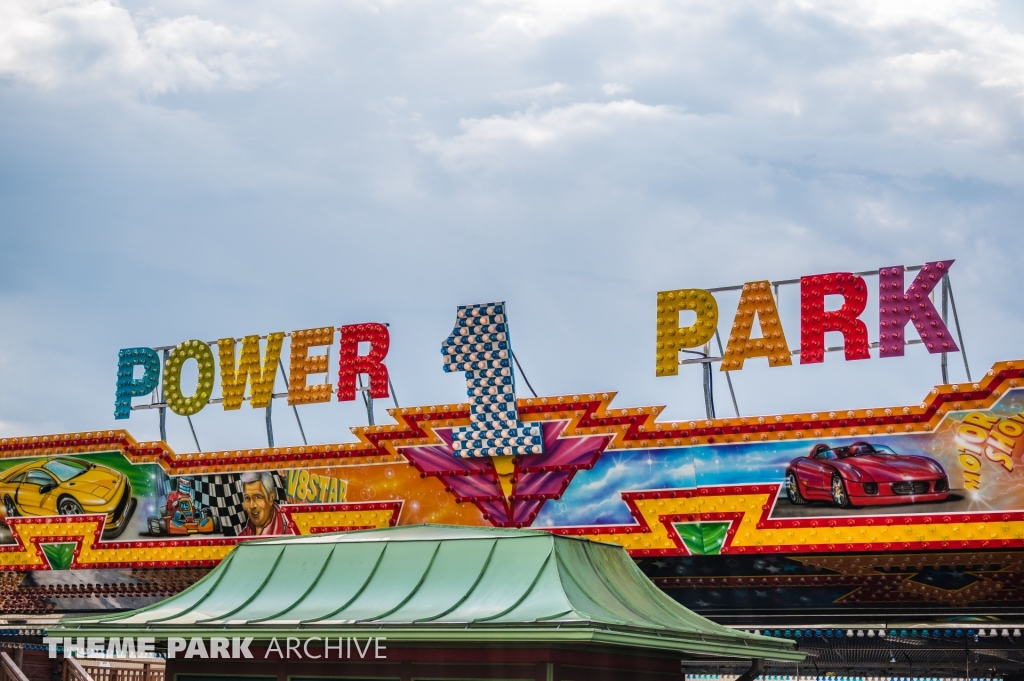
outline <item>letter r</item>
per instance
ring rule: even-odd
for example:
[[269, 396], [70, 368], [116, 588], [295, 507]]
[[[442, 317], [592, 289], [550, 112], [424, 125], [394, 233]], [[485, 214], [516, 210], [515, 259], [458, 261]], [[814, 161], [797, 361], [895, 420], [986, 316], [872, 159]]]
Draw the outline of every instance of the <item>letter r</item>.
[[[339, 401], [351, 401], [355, 399], [357, 378], [358, 374], [367, 374], [369, 378], [369, 393], [372, 398], [389, 398], [387, 367], [383, 363], [389, 351], [390, 338], [387, 326], [379, 323], [366, 323], [362, 324], [341, 326], [338, 390], [337, 395]], [[358, 355], [359, 342], [369, 342], [370, 348], [367, 355]]]
[[[840, 331], [843, 335], [846, 360], [870, 359], [866, 324], [858, 318], [866, 308], [867, 288], [863, 278], [849, 273], [831, 273], [801, 277], [801, 364], [818, 363], [824, 361], [825, 343], [825, 331]], [[842, 295], [845, 301], [839, 310], [825, 312], [824, 305], [825, 295]]]

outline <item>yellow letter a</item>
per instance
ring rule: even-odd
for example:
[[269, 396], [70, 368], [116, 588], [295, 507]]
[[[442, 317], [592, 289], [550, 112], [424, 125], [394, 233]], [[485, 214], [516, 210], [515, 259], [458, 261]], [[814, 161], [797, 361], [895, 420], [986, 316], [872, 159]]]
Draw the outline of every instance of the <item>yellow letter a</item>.
[[260, 340], [258, 335], [246, 336], [242, 341], [241, 357], [237, 366], [235, 360], [235, 338], [226, 338], [218, 340], [223, 406], [223, 410], [234, 410], [239, 409], [243, 400], [246, 381], [250, 384], [250, 401], [253, 408], [267, 407], [270, 403], [284, 337], [283, 331], [268, 334], [265, 355], [261, 364], [259, 348]]

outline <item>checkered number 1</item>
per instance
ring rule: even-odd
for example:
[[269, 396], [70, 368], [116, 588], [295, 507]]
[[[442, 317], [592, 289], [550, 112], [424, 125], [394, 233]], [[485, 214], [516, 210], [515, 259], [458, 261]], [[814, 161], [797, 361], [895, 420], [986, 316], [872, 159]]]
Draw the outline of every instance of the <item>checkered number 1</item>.
[[511, 346], [504, 302], [458, 307], [456, 326], [441, 348], [444, 371], [465, 373], [470, 407], [471, 426], [453, 431], [453, 449], [456, 457], [513, 456], [543, 453], [541, 425], [520, 423], [517, 408]]

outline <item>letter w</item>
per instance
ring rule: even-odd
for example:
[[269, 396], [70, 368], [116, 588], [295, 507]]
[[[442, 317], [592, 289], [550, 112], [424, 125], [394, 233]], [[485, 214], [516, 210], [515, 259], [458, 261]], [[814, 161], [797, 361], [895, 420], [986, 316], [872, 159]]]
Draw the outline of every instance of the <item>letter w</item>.
[[276, 332], [268, 335], [264, 357], [261, 363], [259, 348], [259, 336], [253, 335], [243, 338], [240, 360], [236, 366], [235, 349], [236, 342], [234, 338], [218, 339], [223, 405], [224, 410], [234, 410], [239, 409], [244, 398], [245, 385], [248, 379], [250, 387], [251, 407], [256, 408], [267, 407], [270, 403], [284, 337], [284, 332]]

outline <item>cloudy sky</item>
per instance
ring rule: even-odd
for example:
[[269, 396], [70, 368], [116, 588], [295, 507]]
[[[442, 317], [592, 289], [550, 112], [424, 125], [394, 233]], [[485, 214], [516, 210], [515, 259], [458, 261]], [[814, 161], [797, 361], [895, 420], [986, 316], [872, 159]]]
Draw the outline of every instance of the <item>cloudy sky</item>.
[[[155, 413], [137, 411], [128, 422], [112, 419], [118, 349], [368, 321], [391, 323], [390, 370], [402, 405], [454, 402], [466, 395], [460, 378], [442, 373], [438, 352], [459, 304], [507, 300], [516, 351], [534, 387], [543, 394], [618, 390], [617, 405], [667, 404], [671, 419], [703, 416], [699, 368], [685, 366], [677, 377], [654, 378], [655, 293], [955, 258], [952, 279], [974, 377], [997, 360], [1024, 357], [1021, 291], [1024, 100], [1024, 7], [980, 0], [681, 2], [608, 0], [264, 2], [0, 0], [0, 436], [125, 427], [141, 439], [157, 437]], [[940, 377], [938, 357], [911, 346], [905, 358], [847, 362], [835, 352], [821, 365], [768, 369], [760, 359], [733, 377], [743, 414], [918, 403]], [[265, 441], [262, 410], [224, 412], [213, 404], [193, 419], [203, 448], [257, 446]], [[331, 403], [301, 410], [310, 441], [337, 442], [367, 417], [359, 405]], [[798, 348], [797, 289], [783, 288], [780, 304], [790, 345]], [[278, 443], [299, 441], [294, 419], [282, 403], [274, 414]], [[170, 417], [169, 440], [179, 450], [194, 448], [183, 418]], [[722, 374], [715, 373], [718, 413], [732, 413]], [[737, 297], [721, 295], [722, 329], [730, 323]], [[868, 326], [876, 337], [875, 280], [870, 280]], [[952, 356], [951, 379], [965, 380], [960, 356]]]

